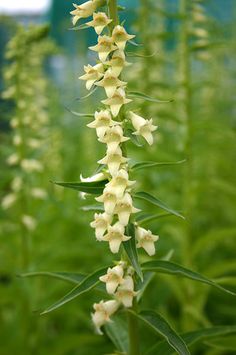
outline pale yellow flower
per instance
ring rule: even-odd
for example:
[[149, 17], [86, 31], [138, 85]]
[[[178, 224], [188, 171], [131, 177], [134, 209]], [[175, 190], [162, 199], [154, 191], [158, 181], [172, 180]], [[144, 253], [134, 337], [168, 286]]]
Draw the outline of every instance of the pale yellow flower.
[[153, 125], [153, 119], [147, 120], [131, 111], [130, 110], [129, 114], [132, 124], [136, 130], [133, 134], [142, 136], [147, 142], [150, 145], [154, 144], [153, 143], [153, 137], [152, 132], [154, 132], [157, 128], [157, 126]]
[[[115, 151], [111, 152], [107, 152], [106, 156], [102, 159], [97, 162], [100, 164], [106, 164], [110, 173], [112, 176], [116, 176], [122, 164], [126, 163], [128, 160], [128, 159], [122, 156], [122, 152], [119, 146]], [[114, 192], [116, 192], [115, 189]]]
[[90, 225], [93, 228], [95, 228], [95, 235], [97, 240], [100, 241], [101, 241], [104, 234], [110, 224], [111, 224], [112, 220], [112, 216], [107, 214], [108, 213], [95, 213], [94, 217], [94, 221], [91, 222]]
[[137, 227], [136, 230], [135, 236], [138, 243], [137, 244], [137, 248], [141, 248], [141, 247], [146, 251], [149, 256], [151, 256], [155, 254], [155, 244], [154, 244], [159, 238], [159, 236], [155, 235], [152, 234], [152, 232], [141, 227]]
[[80, 18], [86, 18], [92, 15], [95, 10], [96, 10], [97, 6], [96, 2], [92, 0], [90, 1], [88, 1], [80, 5], [74, 4], [73, 5], [75, 8], [75, 10], [71, 11], [70, 14], [73, 15], [72, 22], [74, 26]]
[[104, 63], [107, 64], [111, 66], [110, 68], [111, 74], [112, 72], [115, 76], [119, 76], [124, 67], [131, 65], [131, 64], [126, 61], [124, 51], [120, 50], [116, 50], [112, 55], [111, 59], [108, 61]]
[[106, 289], [108, 294], [114, 294], [114, 293], [119, 285], [120, 284], [121, 284], [123, 280], [123, 276], [124, 272], [122, 265], [118, 265], [112, 268], [108, 268], [107, 273], [107, 274], [100, 277], [99, 280], [105, 283], [106, 283]]
[[103, 300], [98, 303], [94, 303], [93, 307], [95, 311], [92, 315], [92, 320], [95, 326], [96, 330], [99, 334], [103, 334], [100, 328], [106, 323], [110, 321], [110, 316], [116, 312], [119, 306], [119, 302], [115, 300], [111, 300], [104, 302]]
[[126, 98], [124, 89], [122, 88], [118, 88], [111, 97], [108, 98], [104, 100], [102, 100], [102, 104], [103, 103], [106, 105], [110, 106], [111, 111], [113, 116], [115, 117], [118, 115], [121, 108], [124, 104], [127, 104], [131, 102], [132, 100]]
[[131, 35], [127, 33], [124, 27], [120, 25], [118, 25], [113, 29], [112, 36], [113, 40], [117, 46], [120, 50], [124, 50], [127, 41], [132, 39], [136, 36], [135, 35]]
[[107, 149], [108, 153], [111, 153], [115, 151], [118, 147], [120, 143], [125, 142], [128, 140], [129, 140], [129, 138], [124, 136], [122, 127], [118, 125], [115, 125], [115, 126], [108, 128], [104, 136], [103, 137], [98, 139], [100, 142], [108, 144], [107, 145]]
[[117, 122], [112, 120], [111, 114], [109, 110], [102, 110], [98, 112], [97, 110], [95, 113], [95, 120], [88, 124], [87, 123], [87, 127], [96, 129], [97, 136], [102, 139], [107, 131], [109, 127], [113, 126], [114, 125], [119, 123]]
[[115, 207], [114, 214], [117, 214], [119, 219], [120, 223], [125, 226], [128, 224], [129, 220], [131, 214], [139, 212], [140, 210], [134, 207], [133, 207], [131, 194], [130, 196], [130, 194], [127, 191], [122, 198], [118, 200]]
[[124, 86], [128, 83], [123, 81], [121, 81], [112, 71], [110, 67], [105, 73], [105, 74], [102, 80], [98, 81], [95, 85], [99, 86], [104, 88], [107, 96], [109, 98], [113, 96], [117, 88], [120, 87]]
[[109, 226], [108, 229], [107, 234], [105, 234], [102, 238], [103, 241], [107, 241], [109, 242], [109, 246], [112, 253], [118, 253], [119, 251], [120, 246], [122, 242], [128, 241], [131, 237], [127, 237], [124, 233], [125, 233], [125, 229], [123, 225], [121, 223], [117, 222], [112, 226]]
[[93, 20], [89, 22], [86, 23], [88, 26], [93, 27], [98, 35], [100, 35], [103, 30], [108, 24], [112, 22], [112, 20], [107, 17], [106, 13], [102, 12], [97, 12], [99, 13], [93, 13]]
[[118, 198], [122, 198], [125, 191], [127, 189], [133, 186], [136, 182], [137, 181], [130, 181], [129, 178], [128, 173], [126, 170], [122, 169], [118, 171], [117, 175], [112, 178], [106, 185], [108, 188], [108, 186], [113, 189], [114, 192], [115, 190], [116, 195]]
[[115, 292], [115, 296], [126, 308], [132, 307], [133, 299], [136, 295], [138, 293], [134, 291], [134, 284], [133, 279], [130, 275], [126, 275], [122, 283], [118, 288], [116, 294]]
[[103, 64], [100, 63], [94, 66], [89, 65], [85, 66], [84, 67], [85, 74], [79, 77], [80, 80], [85, 80], [86, 82], [86, 87], [89, 91], [95, 82], [103, 77], [104, 69]]
[[100, 58], [101, 62], [105, 62], [109, 54], [110, 53], [116, 49], [118, 48], [113, 44], [113, 39], [110, 37], [105, 35], [103, 36], [99, 36], [97, 45], [89, 47], [91, 50], [98, 52], [99, 60]]

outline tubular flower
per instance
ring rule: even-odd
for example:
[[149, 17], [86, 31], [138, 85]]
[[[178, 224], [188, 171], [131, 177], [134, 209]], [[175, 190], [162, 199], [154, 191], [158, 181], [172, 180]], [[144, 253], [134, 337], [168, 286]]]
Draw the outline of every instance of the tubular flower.
[[110, 187], [115, 191], [117, 198], [121, 198], [123, 195], [126, 189], [133, 186], [136, 182], [137, 181], [130, 181], [129, 178], [127, 171], [123, 169], [122, 169], [118, 171], [117, 175], [110, 180], [109, 183], [106, 184], [107, 187]]
[[115, 208], [114, 213], [118, 215], [119, 221], [122, 225], [126, 226], [128, 224], [130, 216], [132, 213], [136, 213], [140, 211], [140, 210], [132, 206], [132, 199], [129, 193], [127, 191], [124, 196], [119, 200], [117, 202]]
[[117, 200], [117, 197], [113, 190], [109, 188], [105, 188], [102, 195], [96, 198], [96, 199], [98, 202], [102, 202], [104, 203], [104, 207], [105, 211], [108, 215], [112, 215], [114, 211]]
[[98, 112], [97, 110], [95, 113], [95, 120], [88, 124], [87, 123], [87, 127], [91, 128], [95, 128], [98, 138], [103, 139], [103, 138], [109, 127], [113, 126], [116, 124], [118, 124], [118, 122], [112, 120], [112, 119], [110, 111], [106, 110], [102, 110]]
[[92, 1], [88, 1], [80, 5], [74, 4], [73, 5], [75, 8], [75, 10], [73, 10], [69, 13], [72, 15], [73, 15], [72, 21], [73, 25], [75, 25], [79, 19], [84, 18], [91, 16], [96, 9], [97, 7], [97, 5], [95, 1], [91, 0]]
[[109, 242], [109, 246], [112, 253], [118, 253], [121, 243], [126, 241], [130, 239], [132, 237], [129, 237], [125, 236], [124, 231], [124, 227], [121, 223], [117, 222], [112, 226], [109, 226], [108, 228], [108, 232], [107, 234], [103, 236], [102, 240], [107, 241]]
[[132, 307], [133, 299], [136, 295], [138, 293], [134, 291], [134, 283], [133, 279], [130, 275], [126, 275], [122, 283], [118, 288], [116, 293], [115, 294], [116, 298], [127, 308]]
[[134, 35], [130, 35], [128, 34], [123, 26], [118, 25], [113, 29], [112, 36], [112, 37], [115, 43], [120, 50], [124, 50], [127, 41], [132, 39], [136, 36]]
[[110, 66], [110, 70], [114, 75], [118, 77], [124, 68], [125, 67], [131, 65], [125, 60], [125, 56], [124, 51], [120, 50], [116, 50], [112, 55], [111, 59], [103, 64], [111, 65]]
[[130, 111], [129, 113], [131, 121], [133, 126], [136, 130], [133, 134], [137, 135], [141, 135], [146, 140], [149, 145], [152, 145], [153, 143], [153, 137], [152, 132], [156, 130], [157, 128], [157, 126], [153, 125], [153, 119], [147, 120], [140, 116]]
[[142, 247], [147, 253], [150, 257], [151, 256], [155, 254], [155, 244], [154, 244], [159, 238], [159, 236], [155, 235], [153, 235], [151, 231], [140, 227], [137, 227], [136, 232], [137, 248], [138, 248]]
[[110, 316], [116, 312], [119, 306], [119, 302], [115, 300], [111, 300], [104, 302], [103, 300], [98, 303], [94, 303], [93, 307], [95, 311], [92, 315], [92, 320], [95, 326], [96, 330], [99, 334], [103, 334], [100, 328], [106, 323], [110, 321]]
[[128, 83], [122, 81], [113, 73], [111, 68], [109, 68], [106, 72], [102, 80], [101, 80], [96, 83], [97, 86], [104, 87], [107, 97], [109, 98], [113, 96], [115, 92], [118, 87], [124, 86]]
[[117, 149], [113, 152], [110, 153], [109, 150], [106, 155], [103, 159], [102, 159], [97, 162], [100, 164], [106, 164], [111, 175], [111, 176], [115, 176], [118, 173], [120, 166], [128, 161], [128, 159], [122, 156], [122, 152], [119, 146]]
[[110, 128], [106, 131], [106, 133], [103, 138], [100, 138], [99, 141], [107, 144], [107, 149], [108, 153], [115, 152], [119, 146], [119, 144], [128, 140], [129, 140], [129, 138], [123, 136], [123, 128], [118, 125], [117, 125]]
[[127, 104], [131, 102], [132, 100], [126, 98], [124, 89], [122, 88], [118, 88], [111, 97], [108, 98], [104, 100], [102, 100], [102, 104], [103, 103], [106, 105], [110, 106], [111, 111], [114, 117], [115, 117], [118, 115], [121, 108], [124, 104]]
[[83, 182], [89, 182], [102, 181], [106, 179], [106, 175], [103, 173], [98, 173], [92, 176], [87, 178], [83, 178], [82, 173], [80, 176], [80, 181]]
[[94, 51], [98, 52], [99, 60], [100, 58], [101, 62], [105, 62], [109, 54], [110, 53], [116, 49], [118, 48], [113, 44], [113, 42], [112, 38], [105, 35], [103, 36], [99, 36], [97, 45], [89, 47], [89, 49]]
[[112, 220], [112, 216], [107, 214], [108, 213], [95, 213], [94, 217], [94, 221], [90, 223], [91, 228], [95, 228], [95, 235], [97, 240], [100, 241], [101, 241], [104, 234], [110, 224], [111, 224]]
[[100, 63], [94, 66], [89, 65], [85, 66], [84, 67], [85, 74], [79, 77], [80, 80], [86, 80], [86, 87], [89, 91], [90, 90], [94, 83], [98, 80], [102, 78], [104, 71], [104, 69], [103, 64]]
[[106, 13], [102, 12], [97, 12], [99, 13], [93, 13], [93, 20], [89, 22], [85, 23], [89, 26], [94, 28], [95, 31], [99, 36], [103, 30], [108, 24], [112, 22], [112, 20], [107, 17]]
[[99, 280], [105, 283], [106, 283], [106, 289], [108, 294], [114, 294], [114, 293], [119, 285], [123, 282], [123, 278], [124, 272], [122, 265], [118, 265], [112, 268], [108, 268], [107, 273], [107, 274], [100, 277]]

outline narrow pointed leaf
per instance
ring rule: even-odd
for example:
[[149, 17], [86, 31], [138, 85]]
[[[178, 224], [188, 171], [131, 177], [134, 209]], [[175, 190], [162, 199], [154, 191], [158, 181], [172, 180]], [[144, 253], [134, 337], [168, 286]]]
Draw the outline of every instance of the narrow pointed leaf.
[[86, 113], [82, 113], [71, 110], [70, 109], [66, 107], [67, 110], [74, 115], [81, 117], [87, 118], [87, 117], [91, 118], [89, 117], [93, 118], [94, 116], [94, 114]]
[[86, 99], [92, 95], [93, 95], [93, 93], [97, 90], [97, 86], [87, 94], [81, 97], [79, 97], [74, 100], [79, 101]]
[[129, 44], [139, 47], [137, 46], [141, 46], [144, 44], [139, 44], [132, 40], [129, 40], [128, 43], [131, 43]]
[[128, 94], [129, 97], [134, 97], [142, 99], [148, 101], [158, 103], [168, 103], [174, 101], [172, 100], [160, 100], [149, 96], [143, 93], [135, 91], [129, 91]]
[[[156, 332], [164, 337], [171, 347], [180, 355], [190, 355], [190, 353], [184, 341], [173, 329], [168, 323], [161, 315], [154, 311], [142, 311], [141, 313], [137, 314], [136, 315], [133, 311], [132, 313], [148, 325]], [[161, 353], [159, 354], [164, 354], [166, 355], [166, 353]]]
[[185, 160], [179, 160], [181, 161], [171, 162], [162, 162], [144, 161], [136, 163], [135, 164], [131, 166], [131, 170], [136, 171], [142, 169], [144, 169], [152, 167], [158, 167], [169, 166], [181, 164], [187, 161]]
[[89, 291], [95, 287], [100, 281], [99, 282], [99, 277], [105, 274], [107, 269], [108, 268], [102, 268], [89, 275], [83, 280], [74, 288], [62, 298], [51, 306], [46, 309], [45, 311], [41, 312], [41, 315], [48, 313], [58, 308], [71, 301], [82, 294]]
[[77, 284], [84, 280], [87, 276], [83, 274], [76, 273], [62, 272], [33, 272], [29, 273], [21, 274], [20, 277], [33, 277], [42, 276], [47, 277], [54, 278], [70, 282], [70, 283]]
[[153, 53], [149, 55], [141, 54], [143, 53], [131, 52], [126, 52], [127, 57], [134, 57], [149, 58], [155, 56], [158, 52], [157, 51], [153, 52]]
[[139, 215], [135, 218], [136, 222], [137, 222], [141, 225], [145, 224], [160, 218], [170, 216], [174, 214], [167, 212], [162, 212], [164, 213], [154, 214], [143, 214]]
[[136, 299], [137, 297], [137, 301], [138, 303], [141, 299], [146, 289], [152, 280], [154, 278], [155, 274], [154, 272], [146, 272], [143, 276], [143, 281], [139, 280], [137, 284], [137, 288], [138, 292]]
[[129, 137], [132, 143], [137, 146], [140, 147], [144, 146], [143, 145], [140, 141], [139, 137], [133, 134], [133, 131], [131, 129], [127, 129], [126, 131], [125, 129], [125, 136]]
[[133, 224], [129, 223], [127, 227], [126, 228], [126, 235], [131, 237], [129, 240], [123, 243], [124, 248], [131, 263], [140, 279], [143, 280], [143, 276], [142, 273], [138, 259], [138, 255], [136, 246], [135, 233], [135, 228]]
[[144, 192], [138, 192], [134, 194], [134, 198], [141, 199], [141, 200], [145, 200], [153, 204], [174, 215], [183, 219], [185, 219], [184, 216], [183, 216], [178, 212], [169, 207], [163, 202], [159, 199], [153, 196], [148, 193]]
[[86, 182], [62, 182], [52, 181], [52, 183], [53, 183], [60, 186], [72, 189], [90, 194], [102, 194], [106, 183], [109, 181], [107, 180], [102, 180], [104, 181]]
[[160, 273], [164, 273], [168, 274], [177, 275], [188, 278], [192, 280], [207, 284], [215, 287], [222, 291], [223, 291], [235, 296], [236, 294], [233, 292], [219, 285], [213, 281], [198, 273], [190, 270], [179, 265], [168, 261], [160, 260], [156, 260], [148, 262], [142, 264], [141, 266], [143, 271], [151, 271]]
[[105, 331], [106, 333], [118, 350], [125, 354], [128, 353], [128, 334], [127, 325], [125, 321], [118, 316], [117, 315], [113, 317], [112, 318], [112, 322], [107, 322], [105, 326], [104, 325]]
[[81, 25], [74, 27], [68, 29], [70, 30], [77, 31], [80, 30], [87, 29], [90, 27], [86, 24], [82, 24]]
[[[236, 326], [217, 326], [215, 327], [207, 328], [194, 331], [181, 334], [181, 336], [187, 345], [188, 346], [203, 340], [210, 339], [224, 335], [236, 333]], [[156, 344], [149, 349], [145, 354], [146, 355], [152, 355], [161, 354], [170, 355], [174, 353], [173, 349], [170, 346], [166, 341], [161, 341]]]

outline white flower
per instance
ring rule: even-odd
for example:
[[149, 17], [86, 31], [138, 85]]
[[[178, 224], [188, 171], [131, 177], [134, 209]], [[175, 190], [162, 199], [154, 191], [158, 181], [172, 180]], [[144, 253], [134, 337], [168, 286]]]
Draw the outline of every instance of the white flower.
[[112, 20], [107, 17], [106, 13], [102, 12], [97, 12], [99, 13], [93, 13], [93, 20], [89, 22], [88, 22], [85, 24], [91, 27], [94, 27], [95, 30], [98, 35], [100, 35], [103, 30], [108, 24], [112, 22]]
[[124, 196], [119, 200], [117, 202], [115, 208], [114, 213], [118, 215], [119, 220], [121, 224], [125, 226], [127, 225], [131, 214], [139, 212], [140, 210], [132, 206], [132, 199], [129, 193], [127, 191]]
[[137, 292], [134, 291], [134, 284], [132, 276], [126, 275], [122, 283], [118, 288], [116, 293], [115, 294], [116, 298], [126, 307], [132, 307], [133, 299], [135, 295], [136, 297]]
[[80, 5], [74, 4], [73, 5], [75, 8], [75, 10], [71, 11], [70, 14], [73, 15], [73, 19], [72, 20], [74, 26], [80, 18], [86, 18], [92, 15], [95, 10], [96, 10], [97, 6], [96, 2], [92, 0], [90, 1], [88, 1]]
[[95, 326], [96, 330], [99, 334], [103, 334], [100, 329], [105, 323], [110, 321], [110, 316], [116, 312], [119, 306], [119, 302], [118, 302], [115, 300], [111, 300], [104, 302], [103, 300], [98, 303], [94, 303], [93, 307], [95, 311], [92, 315], [92, 320]]
[[21, 163], [21, 168], [27, 172], [34, 172], [32, 171], [40, 172], [44, 169], [43, 168], [42, 164], [38, 161], [34, 159], [23, 159]]
[[159, 236], [153, 235], [151, 231], [140, 227], [137, 227], [136, 230], [136, 234], [135, 232], [137, 243], [137, 248], [138, 248], [142, 247], [147, 253], [150, 257], [151, 256], [155, 254], [155, 244], [154, 244], [159, 238]]
[[106, 283], [106, 289], [107, 293], [111, 294], [115, 294], [114, 293], [119, 285], [120, 284], [121, 284], [123, 280], [123, 276], [124, 272], [122, 265], [118, 265], [112, 268], [108, 268], [107, 273], [107, 274], [102, 276], [98, 279], [103, 282]]
[[119, 145], [119, 144], [128, 140], [130, 139], [128, 137], [124, 137], [122, 127], [118, 125], [108, 128], [104, 136], [104, 137], [98, 139], [100, 142], [108, 144], [107, 145], [107, 149], [108, 153], [110, 153], [115, 152]]
[[112, 73], [116, 76], [119, 76], [124, 67], [125, 67], [131, 64], [125, 60], [125, 55], [123, 51], [119, 50], [116, 50], [112, 55], [111, 59], [103, 64], [107, 64], [111, 66], [110, 68], [111, 72]]
[[106, 179], [107, 177], [104, 173], [100, 172], [102, 173], [98, 173], [90, 177], [86, 178], [83, 177], [81, 173], [80, 175], [80, 178], [81, 182], [91, 182], [102, 181]]
[[30, 231], [33, 231], [36, 227], [37, 223], [35, 219], [31, 216], [27, 215], [23, 215], [22, 218], [22, 222], [25, 227]]
[[43, 199], [41, 200], [46, 199], [47, 195], [46, 191], [40, 188], [32, 188], [31, 193], [31, 194], [34, 198]]
[[127, 41], [135, 37], [135, 35], [130, 35], [128, 34], [123, 26], [118, 25], [113, 29], [112, 36], [113, 40], [117, 46], [120, 50], [124, 50]]
[[85, 74], [79, 77], [80, 80], [86, 80], [86, 87], [89, 91], [90, 90], [94, 83], [101, 78], [102, 78], [104, 71], [104, 69], [103, 64], [100, 63], [92, 67], [89, 63], [87, 66], [85, 64], [84, 68]]
[[121, 108], [124, 104], [127, 104], [131, 102], [132, 100], [126, 98], [124, 89], [122, 88], [118, 88], [111, 97], [108, 98], [104, 100], [102, 100], [102, 104], [103, 103], [106, 105], [110, 106], [111, 111], [114, 117], [115, 117], [118, 115]]
[[132, 134], [143, 136], [149, 145], [152, 145], [153, 143], [153, 137], [152, 132], [156, 130], [157, 128], [157, 126], [153, 125], [153, 119], [147, 120], [140, 116], [130, 111], [129, 113], [132, 124], [136, 130], [137, 131]]
[[112, 220], [112, 216], [107, 214], [108, 213], [95, 213], [94, 217], [94, 221], [90, 223], [91, 228], [95, 228], [95, 232], [96, 238], [98, 241], [101, 241], [104, 234], [110, 224], [111, 224]]
[[134, 185], [137, 182], [135, 181], [130, 181], [129, 178], [128, 173], [126, 170], [122, 169], [118, 171], [117, 175], [112, 178], [106, 185], [108, 188], [108, 186], [110, 187], [115, 191], [117, 198], [121, 198], [123, 195], [125, 190], [130, 187]]
[[102, 159], [97, 162], [100, 164], [106, 164], [111, 175], [113, 176], [117, 175], [120, 166], [128, 161], [128, 159], [122, 156], [122, 152], [119, 146], [114, 152], [107, 152], [106, 156]]
[[98, 112], [97, 110], [95, 113], [95, 120], [88, 124], [87, 123], [87, 127], [91, 128], [95, 128], [98, 138], [103, 138], [108, 128], [116, 124], [118, 124], [118, 122], [113, 121], [111, 115], [110, 111], [106, 110], [102, 110]]
[[15, 193], [11, 193], [7, 195], [2, 199], [1, 204], [3, 209], [5, 210], [9, 208], [15, 203], [17, 199], [17, 195]]
[[96, 201], [104, 203], [104, 207], [105, 211], [108, 215], [112, 215], [114, 211], [117, 200], [117, 198], [115, 194], [112, 189], [106, 187], [103, 191], [103, 194], [100, 196], [95, 198], [96, 200]]
[[105, 62], [109, 54], [110, 53], [116, 49], [118, 48], [113, 44], [113, 39], [110, 37], [105, 35], [103, 36], [99, 36], [97, 45], [89, 47], [89, 49], [94, 51], [98, 52], [99, 60], [100, 58], [101, 62]]
[[113, 96], [115, 92], [118, 87], [124, 86], [128, 83], [121, 81], [112, 71], [110, 67], [105, 73], [103, 79], [97, 82], [96, 83], [97, 86], [104, 87], [107, 97], [109, 97], [109, 98]]
[[7, 160], [7, 164], [11, 166], [14, 165], [16, 165], [19, 161], [20, 158], [19, 157], [17, 153], [14, 153], [8, 157]]
[[126, 241], [130, 239], [132, 237], [129, 237], [125, 236], [124, 232], [125, 232], [124, 226], [118, 222], [117, 222], [112, 226], [110, 226], [109, 225], [107, 234], [103, 236], [102, 240], [107, 241], [109, 242], [109, 246], [112, 253], [118, 253], [121, 243]]

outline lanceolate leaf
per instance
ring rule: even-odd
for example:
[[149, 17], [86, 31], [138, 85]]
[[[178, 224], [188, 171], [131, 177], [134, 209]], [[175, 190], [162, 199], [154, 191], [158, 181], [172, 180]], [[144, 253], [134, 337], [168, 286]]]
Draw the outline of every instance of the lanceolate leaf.
[[[236, 326], [217, 326], [210, 328], [202, 329], [195, 331], [189, 332], [182, 334], [181, 335], [182, 338], [188, 346], [189, 346], [199, 341], [203, 340], [210, 339], [224, 335], [236, 333]], [[170, 346], [166, 341], [161, 341], [163, 342], [159, 342], [146, 352], [145, 355], [152, 355], [161, 354], [170, 355], [174, 353], [173, 349]]]
[[169, 207], [163, 202], [157, 198], [153, 196], [148, 193], [144, 192], [138, 192], [134, 194], [134, 197], [138, 199], [145, 200], [161, 208], [170, 213], [183, 219], [185, 219], [184, 216], [183, 216], [178, 212]]
[[143, 276], [143, 281], [139, 280], [137, 284], [137, 291], [138, 289], [137, 299], [138, 303], [140, 301], [146, 289], [152, 280], [154, 278], [155, 274], [154, 272], [146, 272]]
[[86, 277], [86, 275], [81, 274], [77, 273], [61, 272], [30, 272], [32, 273], [27, 273], [19, 275], [22, 277], [33, 277], [42, 276], [47, 277], [54, 278], [70, 282], [70, 283], [77, 284], [84, 280]]
[[[163, 336], [174, 350], [180, 355], [190, 355], [190, 353], [184, 341], [171, 327], [168, 323], [162, 316], [157, 313], [153, 311], [142, 311], [142, 312], [138, 314], [132, 313], [138, 317], [140, 319], [151, 327], [154, 331]], [[166, 355], [165, 353], [159, 353], [161, 354]]]
[[71, 110], [70, 109], [66, 107], [67, 110], [74, 115], [81, 117], [87, 118], [87, 117], [91, 118], [89, 117], [93, 118], [94, 116], [94, 114], [86, 113], [82, 113]]
[[129, 91], [128, 94], [129, 97], [134, 97], [142, 99], [148, 101], [158, 103], [168, 103], [174, 101], [172, 100], [161, 100], [154, 98], [151, 97], [143, 93], [135, 91]]
[[160, 273], [164, 273], [168, 274], [177, 275], [184, 277], [213, 286], [223, 291], [235, 296], [236, 294], [233, 292], [224, 288], [213, 281], [198, 273], [190, 270], [179, 265], [168, 261], [160, 260], [155, 260], [153, 261], [147, 262], [142, 264], [141, 266], [143, 271], [151, 271]]
[[104, 181], [86, 182], [62, 182], [52, 181], [54, 184], [79, 191], [84, 192], [90, 194], [102, 194], [104, 188], [106, 183], [109, 181], [107, 180], [102, 180]]
[[70, 30], [77, 31], [80, 30], [87, 29], [90, 27], [86, 24], [82, 24], [81, 25], [74, 27], [68, 29]]
[[108, 268], [102, 268], [89, 275], [84, 279], [74, 288], [62, 298], [51, 306], [46, 309], [45, 311], [41, 312], [41, 315], [44, 314], [48, 313], [54, 310], [71, 301], [82, 294], [89, 291], [95, 287], [100, 281], [99, 282], [99, 277], [105, 274], [107, 269]]
[[138, 136], [134, 135], [132, 130], [131, 129], [127, 129], [126, 131], [125, 129], [125, 136], [129, 137], [133, 144], [139, 147], [142, 147], [143, 145], [140, 141]]
[[131, 237], [129, 240], [123, 243], [124, 247], [125, 250], [131, 263], [140, 279], [143, 280], [143, 277], [141, 269], [139, 263], [138, 259], [138, 255], [136, 247], [135, 232], [135, 228], [133, 224], [129, 223], [127, 227], [126, 228], [126, 235]]
[[124, 353], [128, 353], [128, 334], [127, 325], [124, 321], [123, 319], [122, 319], [117, 315], [112, 318], [112, 322], [107, 322], [104, 328], [106, 333], [118, 350]]
[[154, 214], [143, 214], [139, 215], [135, 218], [136, 222], [138, 222], [140, 225], [143, 224], [147, 223], [160, 218], [172, 215], [172, 213], [166, 212], [162, 212], [164, 213]]
[[181, 161], [171, 162], [162, 162], [144, 161], [136, 163], [135, 164], [131, 166], [131, 170], [136, 171], [142, 169], [153, 167], [158, 167], [169, 166], [181, 164], [187, 161], [185, 160], [179, 160]]

